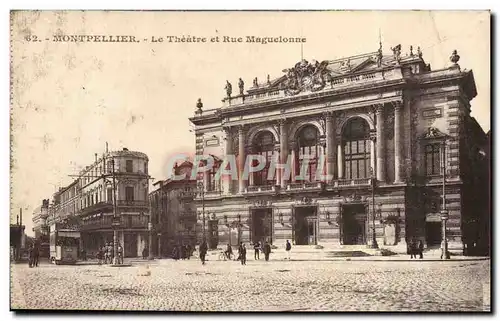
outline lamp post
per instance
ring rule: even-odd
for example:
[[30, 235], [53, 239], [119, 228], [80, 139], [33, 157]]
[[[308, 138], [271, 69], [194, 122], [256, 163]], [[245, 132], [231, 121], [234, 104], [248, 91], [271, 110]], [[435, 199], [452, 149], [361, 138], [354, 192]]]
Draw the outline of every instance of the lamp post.
[[444, 140], [442, 144], [442, 168], [443, 172], [442, 189], [442, 208], [440, 212], [441, 216], [442, 224], [442, 250], [441, 259], [445, 260], [450, 258], [448, 254], [448, 245], [446, 233], [447, 228], [446, 228], [448, 217], [448, 211], [446, 208], [446, 140]]
[[203, 231], [203, 240], [207, 239], [206, 238], [205, 219], [205, 213], [204, 194], [204, 186], [203, 182], [198, 182], [198, 187], [202, 202], [202, 213]]
[[152, 235], [153, 225], [151, 221], [151, 215], [149, 216], [148, 229], [149, 234], [148, 237], [148, 260], [153, 260], [152, 247]]
[[370, 169], [371, 184], [372, 204], [372, 241], [371, 248], [375, 249], [379, 249], [378, 244], [376, 238], [375, 215], [376, 217], [375, 208], [375, 194], [376, 180], [374, 174], [373, 168], [371, 166]]
[[113, 228], [113, 265], [117, 265], [121, 263], [119, 259], [117, 254], [118, 250], [118, 228], [120, 225], [119, 216], [118, 218], [117, 209], [116, 181], [115, 174], [115, 163], [114, 158], [111, 159], [112, 171], [113, 193], [113, 220], [112, 224]]

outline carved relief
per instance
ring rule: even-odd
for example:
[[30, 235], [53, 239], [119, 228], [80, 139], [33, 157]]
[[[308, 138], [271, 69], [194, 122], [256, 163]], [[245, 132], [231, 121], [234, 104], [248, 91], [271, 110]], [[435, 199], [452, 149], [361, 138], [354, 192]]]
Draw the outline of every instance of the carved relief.
[[286, 73], [285, 90], [285, 95], [295, 95], [305, 90], [316, 91], [323, 89], [326, 84], [326, 77], [328, 73], [327, 67], [328, 65], [328, 61], [324, 61], [320, 63], [316, 61], [310, 63], [304, 59], [291, 68], [282, 71]]

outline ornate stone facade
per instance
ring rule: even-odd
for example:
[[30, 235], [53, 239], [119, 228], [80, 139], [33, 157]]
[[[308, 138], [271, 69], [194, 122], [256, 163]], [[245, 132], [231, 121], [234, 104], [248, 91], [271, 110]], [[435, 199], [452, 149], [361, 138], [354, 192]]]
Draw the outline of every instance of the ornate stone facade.
[[[189, 120], [196, 126], [197, 154], [211, 154], [223, 159], [228, 154], [237, 153], [239, 173], [243, 170], [246, 153], [277, 156], [283, 164], [290, 156], [291, 162], [290, 177], [280, 168], [272, 179], [261, 179], [257, 173], [246, 180], [241, 177], [224, 183], [221, 192], [198, 201], [198, 211], [202, 206], [213, 215], [218, 225], [218, 244], [266, 240], [281, 244], [290, 238], [296, 245], [317, 244], [333, 247], [370, 244], [374, 230], [378, 244], [405, 251], [408, 239], [421, 239], [430, 247], [439, 245], [440, 231], [434, 216], [440, 209], [428, 205], [442, 190], [442, 152], [446, 157], [446, 208], [450, 214], [447, 233], [452, 251], [462, 251], [465, 232], [469, 227], [463, 217], [476, 215], [472, 212], [465, 214], [464, 192], [472, 187], [464, 185], [464, 175], [477, 175], [466, 170], [475, 162], [464, 154], [478, 143], [484, 133], [470, 114], [470, 102], [477, 94], [472, 71], [461, 71], [454, 61], [451, 67], [432, 71], [424, 61], [421, 53], [403, 56], [399, 45], [394, 47], [392, 55], [382, 55], [380, 51], [321, 63], [301, 61], [292, 68], [283, 70], [284, 75], [248, 89], [245, 94], [223, 98], [223, 106], [196, 115]], [[305, 171], [307, 179], [297, 179], [305, 153], [313, 157], [315, 163], [308, 170], [320, 170], [331, 177], [315, 179]], [[436, 126], [447, 136], [430, 140], [422, 135]], [[227, 146], [206, 144], [212, 135], [224, 137]], [[478, 128], [476, 136], [464, 142], [460, 132]], [[434, 150], [428, 148], [442, 142], [446, 144]], [[476, 195], [483, 186], [476, 185]], [[386, 221], [387, 217], [399, 219]]]

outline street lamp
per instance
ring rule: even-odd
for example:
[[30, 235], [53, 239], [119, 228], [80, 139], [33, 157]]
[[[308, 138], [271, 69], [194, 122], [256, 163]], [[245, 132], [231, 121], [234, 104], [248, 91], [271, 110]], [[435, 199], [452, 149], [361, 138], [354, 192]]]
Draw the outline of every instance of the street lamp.
[[376, 217], [375, 208], [375, 193], [376, 181], [373, 169], [374, 168], [370, 167], [371, 188], [372, 198], [372, 243], [371, 248], [378, 249], [378, 244], [376, 238], [375, 215]]
[[446, 233], [447, 228], [446, 228], [448, 217], [448, 211], [446, 208], [446, 140], [444, 140], [442, 144], [442, 168], [443, 172], [442, 187], [442, 208], [440, 212], [441, 216], [442, 224], [442, 250], [441, 259], [450, 259], [448, 252], [448, 244], [447, 240]]
[[117, 214], [117, 197], [116, 193], [117, 189], [116, 190], [115, 168], [115, 162], [113, 157], [110, 162], [111, 162], [112, 170], [113, 193], [113, 220], [112, 224], [113, 228], [113, 265], [117, 265], [121, 264], [121, 262], [118, 258], [118, 229], [120, 225], [120, 219]]
[[202, 211], [203, 229], [203, 240], [207, 239], [206, 238], [205, 219], [205, 213], [204, 194], [204, 186], [203, 182], [198, 182], [197, 186], [199, 190], [199, 193], [201, 197], [202, 203]]

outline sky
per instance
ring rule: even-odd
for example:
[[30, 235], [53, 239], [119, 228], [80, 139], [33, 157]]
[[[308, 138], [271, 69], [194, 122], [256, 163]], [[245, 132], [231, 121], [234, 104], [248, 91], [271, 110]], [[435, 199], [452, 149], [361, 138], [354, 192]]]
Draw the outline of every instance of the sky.
[[[236, 93], [238, 78], [242, 78], [248, 88], [254, 78], [264, 81], [269, 73], [272, 78], [281, 76], [283, 69], [292, 67], [301, 59], [301, 46], [297, 44], [213, 43], [168, 43], [166, 36], [222, 37], [277, 36], [306, 38], [302, 51], [306, 60], [328, 60], [377, 51], [381, 35], [384, 54], [391, 54], [390, 48], [401, 43], [403, 55], [408, 53], [410, 45], [421, 48], [424, 60], [435, 70], [450, 66], [449, 57], [454, 49], [458, 50], [460, 68], [474, 71], [478, 95], [472, 102], [472, 114], [486, 132], [490, 129], [490, 16], [488, 12], [475, 11], [402, 11], [246, 12], [53, 12], [40, 12], [18, 12], [12, 19], [11, 48], [12, 52], [11, 67], [12, 96], [11, 117], [12, 158], [11, 191], [11, 222], [15, 222], [19, 208], [23, 208], [23, 222], [31, 235], [31, 214], [44, 198], [50, 198], [57, 187], [69, 184], [76, 173], [94, 160], [94, 153], [103, 154], [107, 141], [111, 150], [126, 148], [143, 152], [149, 156], [150, 175], [157, 180], [167, 177], [166, 163], [169, 156], [177, 152], [194, 153], [194, 138], [188, 118], [193, 116], [198, 98], [202, 99], [205, 109], [220, 108], [226, 80], [231, 82]], [[140, 43], [72, 43], [45, 41], [56, 35], [133, 35]], [[28, 35], [37, 36], [40, 42], [26, 41]], [[164, 38], [163, 42], [151, 43], [152, 38]]]

